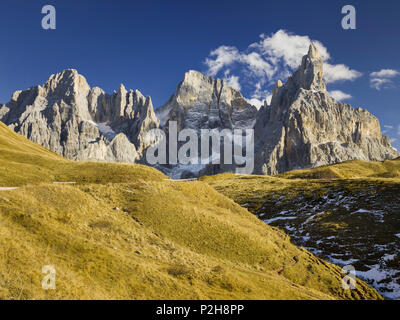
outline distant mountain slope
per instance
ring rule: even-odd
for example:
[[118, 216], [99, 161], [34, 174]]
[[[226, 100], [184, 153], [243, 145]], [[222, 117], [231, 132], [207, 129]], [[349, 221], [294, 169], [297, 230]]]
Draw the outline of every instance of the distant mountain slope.
[[[0, 186], [21, 186], [18, 190], [0, 191], [0, 299], [381, 299], [376, 291], [358, 279], [356, 290], [342, 290], [340, 268], [317, 258], [307, 251], [291, 244], [288, 236], [260, 221], [246, 210], [215, 191], [205, 183], [167, 181], [162, 173], [146, 166], [80, 162], [65, 160], [17, 135], [3, 125], [0, 125]], [[44, 265], [52, 265], [56, 270], [56, 290], [42, 290], [41, 283], [44, 276], [41, 272]], [[54, 185], [53, 181], [76, 182], [75, 185]]]
[[236, 201], [271, 226], [279, 227], [289, 235], [295, 244], [305, 247], [320, 257], [343, 266], [350, 264], [354, 266], [358, 275], [365, 279], [387, 297], [396, 299], [400, 298], [400, 160], [381, 162], [348, 161], [340, 164], [290, 172], [271, 177], [259, 176], [238, 176], [227, 174], [202, 178], [218, 191]]

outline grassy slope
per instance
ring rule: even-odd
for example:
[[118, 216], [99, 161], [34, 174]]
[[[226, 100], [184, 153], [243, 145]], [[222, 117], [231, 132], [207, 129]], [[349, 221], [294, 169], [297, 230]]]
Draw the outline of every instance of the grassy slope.
[[[358, 281], [357, 290], [342, 291], [340, 268], [317, 258], [308, 252], [293, 245], [284, 233], [263, 223], [250, 213], [203, 182], [184, 183], [165, 181], [162, 173], [146, 166], [102, 163], [78, 163], [65, 160], [17, 135], [0, 123], [0, 186], [21, 186], [18, 190], [0, 191], [0, 299], [123, 299], [330, 299], [335, 298], [380, 299], [375, 290]], [[57, 289], [44, 291], [41, 287], [43, 265], [54, 265], [57, 271]], [[53, 185], [52, 181], [77, 181], [76, 185]]]
[[266, 194], [281, 193], [291, 197], [301, 194], [308, 196], [317, 194], [324, 195], [328, 191], [344, 185], [349, 189], [360, 190], [364, 189], [368, 185], [386, 185], [390, 186], [400, 183], [400, 159], [380, 162], [350, 161], [334, 165], [302, 170], [297, 170], [274, 176], [240, 175], [236, 175], [228, 173], [213, 176], [201, 177], [201, 181], [208, 183], [218, 191], [232, 199], [241, 205], [245, 204], [252, 212], [259, 209], [264, 205]]
[[333, 165], [310, 169], [298, 170], [285, 173], [278, 176], [279, 177], [290, 179], [350, 179], [373, 178], [392, 178], [396, 179], [400, 178], [400, 159], [395, 160], [380, 162], [367, 162], [359, 160], [353, 161], [349, 161]]
[[[400, 186], [400, 159], [382, 162], [374, 162], [352, 161], [330, 166], [295, 171], [276, 176], [245, 176], [226, 174], [200, 178], [222, 193], [261, 218], [269, 220], [272, 225], [280, 228], [290, 234], [294, 243], [320, 252], [319, 257], [329, 259], [340, 256], [345, 261], [351, 258], [356, 258], [354, 264], [358, 271], [367, 271], [374, 265], [381, 264], [382, 270], [395, 273], [400, 269], [396, 250], [392, 247], [397, 245], [399, 225], [398, 212], [398, 201]], [[392, 275], [375, 284], [383, 292], [392, 293], [391, 287], [400, 282]], [[376, 251], [376, 245], [383, 245], [385, 249]]]

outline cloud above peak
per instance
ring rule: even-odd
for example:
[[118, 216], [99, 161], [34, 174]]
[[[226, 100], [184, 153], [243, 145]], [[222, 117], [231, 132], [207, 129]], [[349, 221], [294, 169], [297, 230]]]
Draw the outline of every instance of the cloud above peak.
[[332, 97], [336, 100], [339, 101], [348, 100], [346, 99], [350, 99], [353, 97], [349, 94], [345, 93], [340, 90], [331, 90], [333, 91], [328, 91], [328, 95]]
[[[242, 51], [235, 47], [223, 45], [214, 50], [212, 50], [204, 62], [207, 68], [206, 73], [214, 77], [218, 76], [223, 77], [228, 68], [230, 77], [234, 76], [236, 87], [242, 87], [247, 91], [246, 94], [253, 102], [257, 100], [259, 105], [271, 94], [273, 85], [277, 80], [281, 80], [285, 81], [299, 66], [304, 55], [308, 52], [310, 44], [313, 43], [318, 47], [321, 57], [324, 62], [324, 79], [328, 84], [343, 81], [353, 81], [363, 74], [343, 64], [330, 64], [331, 56], [327, 49], [321, 42], [311, 39], [307, 36], [297, 35], [284, 30], [280, 30], [275, 33], [269, 35], [261, 34], [258, 42], [252, 43]], [[349, 99], [351, 96], [342, 92], [341, 99]]]
[[[301, 36], [290, 33], [283, 30], [279, 30], [274, 34], [267, 36], [264, 34], [259, 35], [261, 39], [259, 42], [251, 44], [249, 48], [257, 49], [270, 61], [276, 65], [281, 59], [285, 65], [293, 69], [297, 68], [300, 64], [303, 56], [308, 52], [312, 40], [307, 36]], [[313, 41], [320, 51], [321, 58], [325, 61], [330, 59], [330, 55], [325, 47], [318, 41]]]
[[221, 46], [216, 49], [210, 52], [208, 59], [207, 57], [205, 63], [208, 67], [207, 74], [211, 76], [216, 76], [223, 67], [228, 66], [237, 61], [240, 55], [238, 49], [234, 47], [230, 46]]
[[397, 76], [400, 74], [399, 71], [391, 69], [383, 69], [377, 72], [373, 72], [370, 74], [371, 78], [392, 78]]
[[382, 70], [370, 73], [370, 86], [378, 91], [382, 89], [387, 89], [393, 87], [394, 83], [392, 79], [400, 75], [400, 72], [396, 70], [392, 69], [382, 69]]

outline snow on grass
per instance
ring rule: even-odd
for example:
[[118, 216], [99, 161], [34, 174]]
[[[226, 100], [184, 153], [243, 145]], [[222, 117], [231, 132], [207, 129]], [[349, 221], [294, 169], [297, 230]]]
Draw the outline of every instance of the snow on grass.
[[298, 218], [296, 217], [291, 217], [280, 216], [273, 218], [264, 220], [265, 223], [269, 224], [275, 221], [280, 220], [289, 220]]

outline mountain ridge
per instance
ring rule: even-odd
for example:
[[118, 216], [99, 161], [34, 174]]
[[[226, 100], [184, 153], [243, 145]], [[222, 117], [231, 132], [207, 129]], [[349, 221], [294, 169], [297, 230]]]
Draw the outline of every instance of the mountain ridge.
[[85, 78], [74, 69], [67, 69], [62, 72], [51, 75], [44, 84], [22, 91], [16, 91], [12, 96], [11, 101], [0, 109], [0, 120], [4, 122], [15, 131], [69, 159], [82, 160], [124, 162], [135, 162], [142, 158], [144, 149], [158, 139], [154, 136], [147, 135], [148, 130], [159, 127], [159, 121], [155, 116], [150, 96], [146, 98], [137, 90], [126, 90], [122, 83], [119, 87], [118, 92], [108, 95], [99, 87], [90, 88]]
[[[323, 79], [323, 63], [317, 47], [312, 43], [298, 70], [284, 83], [277, 81], [270, 104], [265, 103], [259, 110], [247, 101], [240, 92], [227, 85], [226, 81], [210, 77], [194, 70], [188, 70], [174, 93], [163, 106], [154, 110], [150, 97], [145, 97], [137, 90], [128, 90], [121, 84], [116, 92], [110, 95], [98, 87], [91, 88], [84, 77], [72, 68], [53, 75], [42, 85], [14, 93], [8, 103], [0, 106], [0, 119], [15, 131], [57, 153], [70, 159], [79, 160], [146, 163], [145, 154], [147, 148], [160, 142], [162, 137], [151, 129], [161, 128], [168, 134], [168, 121], [176, 121], [179, 129], [194, 129], [198, 132], [202, 129], [255, 129], [255, 174], [276, 174], [296, 169], [314, 167], [351, 160], [381, 161], [398, 157], [399, 153], [392, 147], [388, 138], [381, 133], [379, 120], [367, 111], [336, 101], [330, 97]], [[188, 177], [212, 174], [235, 170], [233, 165], [179, 165], [159, 166], [162, 171], [173, 177]]]

